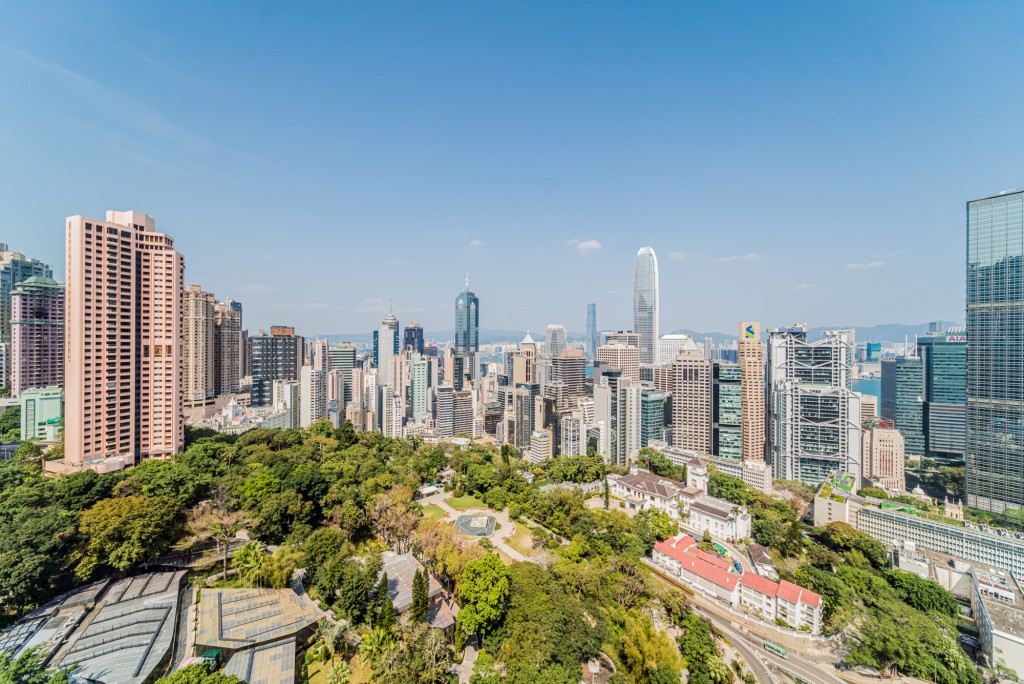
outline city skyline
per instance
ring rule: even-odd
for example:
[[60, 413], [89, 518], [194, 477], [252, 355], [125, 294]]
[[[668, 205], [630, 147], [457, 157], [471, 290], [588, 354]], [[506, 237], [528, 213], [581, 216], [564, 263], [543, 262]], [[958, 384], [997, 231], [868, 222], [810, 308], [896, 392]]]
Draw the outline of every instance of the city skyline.
[[[1007, 6], [1007, 21], [992, 26], [986, 13], [970, 7], [852, 6], [753, 8], [737, 17], [721, 7], [658, 6], [578, 15], [568, 8], [549, 8], [541, 22], [526, 8], [476, 7], [457, 13], [445, 8], [299, 8], [279, 16], [209, 7], [206, 32], [194, 36], [168, 8], [142, 7], [101, 11], [70, 7], [57, 19], [28, 6], [11, 9], [0, 32], [4, 92], [36, 106], [0, 113], [0, 140], [8, 160], [0, 188], [15, 229], [11, 246], [61, 268], [63, 216], [117, 209], [146, 211], [175, 226], [180, 249], [192, 255], [185, 280], [252, 306], [246, 316], [254, 329], [286, 319], [310, 335], [375, 329], [392, 298], [399, 318], [446, 330], [450, 295], [468, 269], [485, 306], [481, 326], [539, 330], [551, 322], [582, 330], [586, 303], [597, 303], [606, 329], [629, 328], [631, 255], [646, 243], [661, 255], [662, 329], [734, 330], [737, 320], [807, 320], [822, 326], [963, 319], [963, 201], [1012, 188], [1022, 147], [1011, 120], [1024, 95], [998, 86], [994, 64], [1012, 63], [1023, 48], [1003, 37], [1022, 8]], [[151, 37], [123, 54], [78, 51], [73, 35], [133, 32], [137, 27]], [[256, 68], [240, 74], [238, 21], [256, 35], [304, 36], [266, 42]], [[519, 261], [550, 277], [525, 279], [514, 292], [504, 286], [505, 266]], [[602, 53], [625, 32], [648, 37], [626, 57]], [[715, 301], [693, 301], [684, 294], [710, 279], [717, 283]], [[916, 298], [898, 297], [906, 277], [931, 283]], [[318, 105], [300, 110], [283, 105], [316, 90]], [[968, 103], [983, 93], [989, 105], [982, 120]], [[340, 259], [350, 287], [331, 287]], [[273, 105], [247, 106], [273, 90], [282, 95]], [[102, 158], [104, 173], [76, 173]], [[844, 27], [827, 41], [816, 27]], [[507, 60], [529, 44], [530, 59]], [[85, 105], [68, 112], [69, 95]], [[422, 88], [443, 73], [437, 89]], [[566, 297], [543, 296], [553, 286]], [[37, 153], [56, 146], [60, 157]], [[997, 150], [980, 160], [975, 149]]]

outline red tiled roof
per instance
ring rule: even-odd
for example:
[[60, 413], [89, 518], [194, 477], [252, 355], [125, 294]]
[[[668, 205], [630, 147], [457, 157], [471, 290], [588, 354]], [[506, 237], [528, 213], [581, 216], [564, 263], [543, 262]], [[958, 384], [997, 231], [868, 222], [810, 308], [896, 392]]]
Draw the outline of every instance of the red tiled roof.
[[779, 585], [771, 580], [760, 576], [752, 572], [747, 572], [742, 575], [740, 583], [754, 590], [771, 597], [775, 597], [779, 589]]
[[711, 554], [694, 547], [690, 552], [691, 553], [704, 561], [723, 569], [728, 570], [732, 567], [732, 563], [729, 561], [717, 555]]
[[654, 549], [679, 562], [684, 569], [700, 577], [731, 591], [735, 588], [737, 581], [737, 576], [703, 559], [700, 555], [709, 556], [695, 548], [695, 543], [692, 537], [685, 535], [677, 539], [661, 541], [656, 543]]
[[816, 593], [798, 586], [789, 582], [783, 580], [779, 582], [778, 597], [783, 599], [793, 604], [800, 602], [815, 607], [819, 606], [821, 597]]

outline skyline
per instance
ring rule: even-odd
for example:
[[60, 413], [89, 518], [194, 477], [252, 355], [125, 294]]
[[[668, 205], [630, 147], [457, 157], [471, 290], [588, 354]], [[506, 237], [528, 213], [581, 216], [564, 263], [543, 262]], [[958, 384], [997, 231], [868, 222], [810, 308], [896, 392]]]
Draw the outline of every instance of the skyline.
[[[314, 336], [376, 329], [393, 299], [397, 318], [444, 331], [453, 326], [452, 303], [468, 270], [481, 303], [481, 327], [541, 330], [550, 322], [584, 330], [587, 303], [596, 302], [600, 329], [629, 329], [632, 262], [638, 248], [650, 244], [661, 258], [661, 328], [732, 331], [739, 320], [831, 326], [964, 319], [965, 203], [1015, 186], [1023, 143], [1012, 127], [1024, 95], [1002, 86], [998, 66], [1019, 61], [1024, 49], [1010, 34], [1024, 7], [1001, 5], [1002, 22], [991, 24], [991, 7], [907, 5], [749, 7], [738, 13], [722, 7], [656, 5], [640, 10], [593, 4], [585, 14], [566, 7], [483, 7], [394, 5], [325, 8], [205, 7], [203, 31], [174, 8], [99, 5], [48, 10], [29, 6], [10, 8], [0, 35], [0, 88], [32, 106], [0, 111], [0, 145], [8, 162], [0, 172], [0, 195], [9, 211], [10, 247], [47, 262], [63, 282], [63, 218], [132, 209], [153, 216], [186, 256], [186, 282], [245, 303], [247, 329], [287, 322]], [[138, 34], [116, 50], [81, 51], [77, 35]]]

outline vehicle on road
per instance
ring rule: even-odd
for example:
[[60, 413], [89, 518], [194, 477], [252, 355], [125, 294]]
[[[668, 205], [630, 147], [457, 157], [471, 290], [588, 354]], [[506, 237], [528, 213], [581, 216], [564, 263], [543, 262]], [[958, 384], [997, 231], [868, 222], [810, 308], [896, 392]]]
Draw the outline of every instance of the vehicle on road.
[[770, 641], [764, 641], [764, 648], [768, 651], [784, 659], [788, 659], [788, 652], [785, 648], [774, 643]]

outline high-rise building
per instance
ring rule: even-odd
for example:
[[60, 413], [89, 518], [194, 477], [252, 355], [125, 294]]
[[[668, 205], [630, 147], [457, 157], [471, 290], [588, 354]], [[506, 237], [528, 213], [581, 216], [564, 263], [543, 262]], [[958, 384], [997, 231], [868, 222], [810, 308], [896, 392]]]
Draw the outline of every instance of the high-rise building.
[[674, 360], [680, 349], [682, 349], [689, 337], [687, 334], [668, 334], [662, 336], [659, 340], [658, 345], [659, 353], [658, 351], [659, 364], [663, 366], [670, 366]]
[[478, 436], [474, 434], [474, 412], [473, 393], [470, 391], [455, 391], [453, 394], [453, 429], [455, 435], [464, 435], [470, 437]]
[[353, 395], [355, 384], [353, 373], [356, 363], [356, 345], [349, 342], [344, 342], [329, 348], [328, 353], [331, 371], [340, 371], [344, 381], [344, 388], [343, 405], [350, 403], [355, 400]]
[[598, 344], [596, 303], [587, 304], [587, 316], [586, 331], [585, 350], [586, 358], [592, 360], [595, 358], [596, 351]]
[[925, 450], [928, 457], [953, 465], [962, 465], [966, 448], [967, 342], [966, 330], [962, 327], [955, 327], [943, 332], [935, 332], [918, 339], [918, 352], [924, 367], [924, 420]]
[[172, 237], [155, 231], [155, 219], [135, 211], [108, 211], [104, 221], [74, 215], [66, 219], [67, 249], [65, 392], [65, 460], [73, 465], [94, 457], [117, 456], [134, 462], [151, 457], [168, 457], [181, 449], [184, 440], [183, 409], [183, 291], [184, 257], [175, 251]]
[[903, 436], [906, 454], [923, 455], [925, 451], [924, 442], [924, 369], [921, 357], [911, 356], [882, 359], [881, 366], [881, 416], [893, 422]]
[[611, 345], [618, 344], [640, 348], [640, 337], [639, 333], [631, 331], [616, 331], [614, 332], [605, 332], [601, 333], [601, 345]]
[[216, 393], [215, 376], [216, 356], [215, 352], [216, 346], [215, 338], [216, 330], [214, 309], [216, 304], [214, 294], [204, 291], [200, 285], [189, 284], [184, 292], [184, 380], [185, 394], [184, 401], [186, 406], [200, 406], [213, 399]]
[[577, 402], [585, 396], [585, 371], [586, 361], [579, 349], [567, 349], [562, 351], [560, 355], [551, 359], [552, 369], [552, 381], [562, 383], [562, 398], [563, 404], [560, 408], [575, 408]]
[[514, 387], [524, 383], [534, 383], [534, 377], [533, 368], [537, 358], [537, 346], [528, 330], [517, 350], [510, 355], [511, 367], [510, 384]]
[[861, 422], [862, 424], [878, 417], [878, 397], [873, 394], [868, 394], [860, 393], [861, 411]]
[[325, 339], [318, 339], [313, 342], [311, 349], [311, 355], [310, 364], [313, 368], [327, 374], [331, 369], [329, 351], [329, 342]]
[[9, 343], [11, 339], [11, 295], [18, 284], [32, 277], [52, 278], [53, 274], [50, 266], [36, 259], [27, 258], [23, 253], [9, 250], [8, 245], [0, 242], [0, 343]]
[[[658, 270], [656, 255], [651, 247], [642, 247], [636, 257], [634, 277], [634, 329], [639, 335], [640, 363], [649, 365], [658, 363], [659, 318], [659, 293]], [[633, 378], [639, 382], [638, 377]]]
[[33, 276], [17, 284], [11, 294], [11, 336], [10, 353], [11, 379], [10, 388], [13, 396], [19, 396], [24, 389], [64, 385], [65, 287], [51, 278], [39, 276]]
[[525, 457], [530, 463], [540, 463], [553, 457], [553, 439], [551, 430], [535, 430], [531, 434], [529, 450]]
[[776, 478], [798, 480], [815, 486], [822, 483], [831, 471], [847, 472], [859, 481], [862, 471], [860, 395], [852, 391], [852, 371], [855, 343], [853, 330], [825, 331], [822, 340], [808, 342], [806, 325], [769, 330], [767, 367], [768, 419], [767, 449]]
[[455, 350], [458, 355], [469, 358], [476, 354], [479, 349], [479, 299], [469, 288], [469, 280], [467, 275], [465, 290], [459, 293], [455, 301]]
[[436, 388], [435, 411], [434, 421], [438, 436], [442, 438], [450, 438], [454, 436], [455, 432], [455, 419], [454, 390], [450, 384], [443, 383]]
[[410, 365], [410, 403], [412, 422], [421, 424], [428, 415], [429, 373], [429, 367], [428, 360], [417, 352], [413, 352]]
[[711, 452], [712, 421], [711, 390], [712, 369], [710, 361], [705, 358], [702, 349], [689, 339], [687, 343], [679, 352], [673, 362], [672, 421], [672, 442], [674, 446], [706, 454]]
[[[216, 395], [232, 394], [239, 392], [242, 373], [242, 345], [240, 303], [229, 301], [214, 305], [215, 340], [214, 349], [214, 382]], [[234, 307], [238, 304], [238, 310]]]
[[[711, 455], [734, 460], [743, 460], [743, 399], [742, 366], [715, 360], [712, 364], [712, 428]], [[764, 422], [762, 414], [760, 424], [762, 432]], [[763, 446], [762, 455], [757, 460], [763, 462]]]
[[580, 411], [573, 411], [562, 415], [561, 420], [561, 431], [560, 453], [566, 456], [579, 456], [586, 455], [585, 424]]
[[394, 358], [400, 353], [399, 323], [389, 304], [389, 311], [377, 333], [377, 342], [375, 366], [378, 370], [378, 384], [382, 386], [386, 385], [395, 390], [394, 365]]
[[641, 389], [640, 394], [640, 417], [639, 444], [640, 448], [647, 447], [652, 440], [660, 440], [664, 439], [665, 426], [664, 415], [665, 393], [659, 390], [653, 389]]
[[403, 344], [401, 348], [410, 350], [423, 355], [424, 347], [424, 336], [422, 326], [415, 321], [408, 324], [404, 330]]
[[623, 375], [638, 384], [640, 380], [639, 370], [641, 359], [641, 352], [639, 348], [616, 343], [599, 346], [597, 352], [597, 360], [604, 362], [623, 371]]
[[1007, 508], [1024, 509], [1024, 347], [1024, 192], [1017, 191], [967, 202], [966, 324], [969, 341], [967, 349], [967, 421], [966, 488], [968, 506], [1000, 513]]
[[272, 326], [269, 335], [262, 330], [258, 336], [249, 337], [250, 354], [252, 361], [252, 390], [251, 401], [253, 406], [265, 406], [271, 404], [273, 397], [273, 381], [278, 380], [298, 381], [299, 377], [299, 370], [302, 364], [304, 341], [301, 336], [295, 335], [294, 327], [284, 326]]
[[765, 371], [759, 322], [749, 321], [740, 323], [738, 350], [737, 354], [740, 370], [742, 390], [742, 419], [741, 424], [743, 461], [765, 461]]
[[327, 418], [327, 396], [326, 373], [311, 366], [302, 366], [300, 373], [300, 418], [299, 427], [306, 428], [315, 421]]
[[547, 326], [544, 344], [544, 356], [549, 359], [557, 357], [566, 349], [567, 345], [566, 331], [563, 325], [553, 324]]
[[891, 420], [874, 418], [866, 422], [863, 428], [863, 476], [874, 485], [887, 491], [901, 494], [906, 490], [904, 436], [895, 427]]

